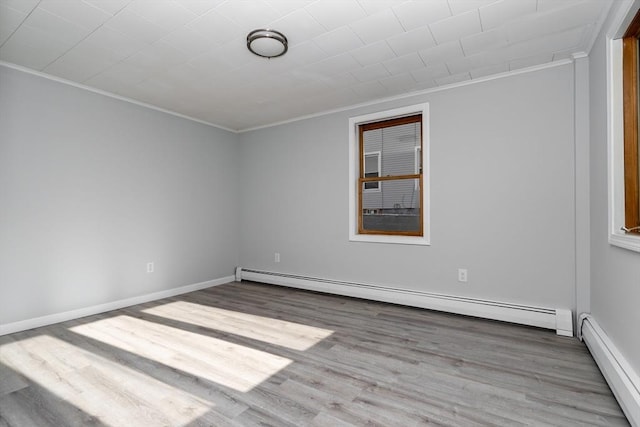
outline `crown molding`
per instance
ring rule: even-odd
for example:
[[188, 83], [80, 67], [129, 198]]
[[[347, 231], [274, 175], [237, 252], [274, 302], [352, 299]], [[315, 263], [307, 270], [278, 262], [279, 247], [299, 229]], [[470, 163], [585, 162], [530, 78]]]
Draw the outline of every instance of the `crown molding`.
[[573, 59], [563, 59], [548, 63], [520, 69], [492, 75], [484, 77], [423, 90], [374, 100], [311, 114], [297, 117], [269, 124], [238, 130], [237, 133], [243, 133], [268, 128], [327, 115], [356, 109], [368, 106], [380, 104], [393, 101], [402, 100], [457, 88], [486, 82], [495, 80], [557, 67], [573, 63]]
[[0, 66], [2, 66], [29, 74], [59, 83], [74, 87], [115, 99], [139, 106], [147, 108], [177, 117], [233, 133], [238, 133], [238, 130], [236, 130], [195, 118], [173, 111], [159, 107], [110, 92], [65, 79], [15, 64], [0, 60]]
[[564, 59], [548, 63], [469, 80], [419, 91], [411, 92], [346, 106], [297, 117], [264, 125], [236, 130], [179, 113], [136, 100], [82, 84], [0, 60], [0, 66], [16, 70], [98, 94], [184, 119], [219, 129], [236, 134], [258, 130], [309, 119], [384, 103], [416, 97], [500, 79], [571, 64], [576, 59], [588, 55], [582, 51], [572, 55], [572, 59]]

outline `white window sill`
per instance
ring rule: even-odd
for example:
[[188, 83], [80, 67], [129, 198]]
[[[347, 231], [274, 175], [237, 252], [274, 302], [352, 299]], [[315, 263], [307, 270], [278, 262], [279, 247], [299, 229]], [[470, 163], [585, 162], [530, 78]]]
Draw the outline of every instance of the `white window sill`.
[[427, 238], [423, 237], [413, 236], [404, 236], [382, 235], [360, 234], [352, 234], [349, 239], [350, 241], [359, 242], [379, 243], [396, 244], [416, 245], [429, 246], [430, 242]]
[[631, 235], [627, 234], [614, 233], [609, 235], [609, 244], [616, 246], [636, 252], [640, 252], [640, 236]]

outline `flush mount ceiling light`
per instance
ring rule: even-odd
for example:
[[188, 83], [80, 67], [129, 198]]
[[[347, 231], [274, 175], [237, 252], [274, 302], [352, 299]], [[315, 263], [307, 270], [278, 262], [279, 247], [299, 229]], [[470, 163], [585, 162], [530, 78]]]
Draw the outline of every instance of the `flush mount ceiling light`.
[[256, 55], [267, 58], [272, 58], [284, 55], [288, 49], [288, 42], [286, 37], [281, 33], [277, 31], [269, 29], [258, 29], [250, 32], [247, 36], [247, 48]]

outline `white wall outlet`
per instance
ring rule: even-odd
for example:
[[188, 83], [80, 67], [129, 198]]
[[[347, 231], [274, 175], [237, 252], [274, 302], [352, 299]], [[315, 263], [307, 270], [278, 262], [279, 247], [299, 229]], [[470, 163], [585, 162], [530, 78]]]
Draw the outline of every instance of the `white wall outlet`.
[[468, 274], [467, 269], [463, 269], [461, 268], [459, 269], [458, 270], [458, 281], [461, 282], [467, 282], [468, 280]]
[[274, 255], [274, 261], [277, 263], [281, 262], [280, 261], [280, 253], [277, 253], [277, 251]]
[[153, 273], [154, 271], [154, 262], [148, 262], [147, 265], [147, 273]]

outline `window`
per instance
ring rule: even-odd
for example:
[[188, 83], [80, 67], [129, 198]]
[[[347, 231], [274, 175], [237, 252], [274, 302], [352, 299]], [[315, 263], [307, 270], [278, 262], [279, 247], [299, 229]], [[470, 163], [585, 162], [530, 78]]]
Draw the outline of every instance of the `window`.
[[640, 234], [640, 175], [638, 141], [639, 113], [639, 105], [640, 97], [638, 91], [639, 63], [640, 12], [637, 12], [634, 18], [624, 34], [622, 50], [623, 62], [622, 67], [623, 85], [624, 139], [624, 203], [625, 207], [624, 232]]
[[427, 104], [415, 106], [362, 116], [350, 119], [350, 240], [389, 243], [429, 244], [428, 209], [428, 182], [426, 178], [426, 157], [428, 142], [425, 126], [427, 115]]
[[[364, 174], [366, 178], [375, 177], [379, 177], [381, 168], [381, 154], [380, 150], [375, 152], [364, 153]], [[364, 184], [364, 192], [381, 192], [381, 186], [379, 181], [369, 181]]]
[[639, 188], [640, 174], [638, 163], [638, 146], [639, 82], [640, 72], [638, 64], [639, 56], [640, 18], [638, 8], [639, 0], [625, 7], [621, 7], [615, 16], [608, 31], [607, 59], [608, 65], [607, 69], [608, 153], [608, 207], [609, 243], [633, 251], [640, 252], [640, 228], [640, 211]]
[[[363, 234], [384, 234], [422, 236], [421, 198], [419, 190], [422, 177], [421, 173], [415, 173], [415, 156], [416, 148], [420, 148], [422, 143], [422, 134], [421, 130], [422, 116], [419, 114], [410, 116], [359, 125], [359, 152], [364, 154], [360, 157], [360, 167], [359, 188], [363, 188], [359, 196], [358, 233]], [[367, 194], [375, 189], [378, 194]], [[384, 189], [379, 185], [384, 181]], [[379, 182], [376, 178], [382, 178]]]

